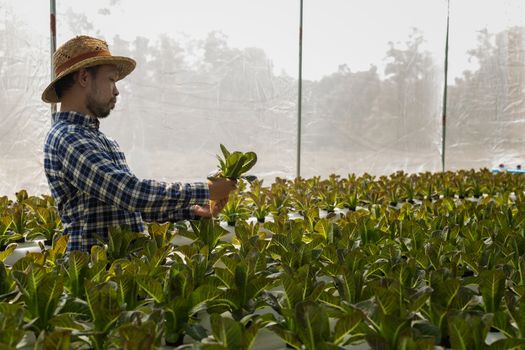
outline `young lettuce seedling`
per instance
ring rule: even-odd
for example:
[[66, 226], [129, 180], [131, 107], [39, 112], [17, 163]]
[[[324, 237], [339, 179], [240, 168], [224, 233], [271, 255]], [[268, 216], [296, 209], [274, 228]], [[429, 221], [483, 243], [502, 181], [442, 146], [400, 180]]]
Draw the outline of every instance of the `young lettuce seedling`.
[[242, 177], [243, 178], [250, 182], [256, 179], [256, 176], [252, 175], [243, 175], [251, 169], [257, 163], [257, 155], [253, 152], [247, 152], [245, 153], [237, 151], [233, 152], [228, 151], [226, 147], [222, 144], [220, 144], [221, 152], [222, 150], [223, 158], [217, 154], [219, 165], [217, 170], [208, 176], [208, 179], [213, 180], [219, 178], [228, 178], [233, 180], [237, 180]]
[[[222, 144], [220, 144], [221, 152], [222, 150], [223, 158], [217, 154], [217, 157], [219, 161], [218, 169], [215, 171], [209, 174], [207, 178], [212, 181], [221, 178], [227, 178], [233, 180], [237, 180], [242, 178], [251, 183], [253, 181], [257, 179], [257, 177], [253, 175], [243, 175], [251, 169], [257, 163], [257, 155], [253, 152], [247, 152], [245, 153], [237, 151], [233, 152], [228, 151], [226, 147]], [[210, 206], [214, 207], [214, 202], [210, 200]]]

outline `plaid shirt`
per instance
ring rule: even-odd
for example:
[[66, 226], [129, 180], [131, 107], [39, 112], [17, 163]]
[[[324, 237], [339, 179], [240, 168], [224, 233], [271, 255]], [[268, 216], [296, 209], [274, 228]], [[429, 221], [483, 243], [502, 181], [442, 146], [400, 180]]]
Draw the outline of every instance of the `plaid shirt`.
[[120, 225], [128, 226], [133, 232], [145, 232], [144, 221], [173, 222], [184, 219], [197, 219], [191, 212], [191, 206], [208, 204], [209, 194], [207, 183], [168, 183], [139, 179], [131, 172], [117, 143], [100, 132], [98, 119], [74, 112], [58, 112], [53, 114], [53, 124], [47, 135], [44, 147], [44, 164], [45, 172], [52, 194], [56, 201], [64, 229], [64, 233], [70, 235], [69, 239], [68, 250], [90, 251], [92, 245], [97, 244], [97, 238], [106, 239], [109, 227]]

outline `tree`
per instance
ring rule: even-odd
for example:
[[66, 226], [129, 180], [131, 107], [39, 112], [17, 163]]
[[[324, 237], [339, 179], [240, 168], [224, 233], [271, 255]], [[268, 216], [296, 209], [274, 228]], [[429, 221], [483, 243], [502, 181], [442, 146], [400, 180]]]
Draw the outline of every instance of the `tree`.
[[[387, 52], [388, 63], [385, 68], [386, 79], [383, 83], [379, 113], [392, 117], [392, 146], [396, 144], [405, 150], [418, 149], [436, 143], [435, 134], [426, 132], [437, 123], [441, 114], [439, 110], [441, 95], [442, 74], [435, 63], [431, 53], [423, 51], [424, 37], [422, 32], [414, 27], [403, 47], [399, 47], [390, 41], [390, 48]], [[396, 140], [403, 140], [399, 144]]]
[[525, 33], [525, 27], [513, 27], [498, 33], [491, 33], [486, 29], [479, 30], [477, 47], [468, 51], [469, 60], [477, 64], [477, 69], [471, 70], [466, 70], [460, 78], [455, 79], [454, 85], [449, 86], [448, 131], [447, 144], [483, 166], [488, 166], [487, 160], [497, 164], [504, 159], [514, 158], [517, 162], [521, 160], [521, 138], [525, 129], [522, 112], [525, 108], [525, 100], [523, 99], [525, 66], [525, 51], [524, 47]]
[[340, 148], [352, 145], [354, 150], [358, 145], [357, 140], [366, 130], [366, 126], [372, 115], [378, 99], [381, 88], [381, 84], [376, 67], [372, 66], [366, 71], [352, 72], [348, 65], [344, 64], [339, 66], [338, 71], [330, 75], [323, 77], [320, 81], [311, 83], [307, 85], [304, 102], [305, 120], [305, 134], [304, 139], [306, 143], [323, 147], [332, 147]]

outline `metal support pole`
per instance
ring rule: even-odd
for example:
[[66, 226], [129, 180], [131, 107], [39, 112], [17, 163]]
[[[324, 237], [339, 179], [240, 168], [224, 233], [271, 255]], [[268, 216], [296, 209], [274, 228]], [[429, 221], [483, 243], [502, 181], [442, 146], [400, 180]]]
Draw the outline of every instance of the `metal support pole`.
[[[51, 73], [51, 82], [55, 77], [55, 73], [53, 61], [53, 55], [56, 50], [56, 0], [50, 0], [50, 53], [51, 57], [50, 61]], [[57, 108], [55, 103], [51, 103], [51, 112], [55, 113]]]
[[449, 40], [449, 30], [450, 8], [450, 0], [448, 0], [447, 15], [446, 39], [445, 50], [444, 80], [443, 106], [442, 115], [442, 172], [446, 171], [445, 170], [445, 163], [446, 141], [446, 131], [447, 109], [447, 97], [448, 75], [448, 62]]
[[301, 164], [301, 134], [302, 112], [302, 52], [303, 16], [303, 0], [300, 0], [300, 15], [299, 38], [299, 64], [298, 87], [298, 117], [297, 140], [297, 167], [296, 174], [298, 178], [300, 176]]

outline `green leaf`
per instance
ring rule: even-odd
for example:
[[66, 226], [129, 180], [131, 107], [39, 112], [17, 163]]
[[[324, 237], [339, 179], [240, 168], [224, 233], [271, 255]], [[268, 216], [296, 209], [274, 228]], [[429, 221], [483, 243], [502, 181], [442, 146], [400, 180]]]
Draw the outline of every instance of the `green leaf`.
[[480, 289], [484, 304], [485, 310], [488, 313], [494, 313], [499, 311], [500, 306], [503, 296], [505, 289], [505, 275], [503, 271], [499, 270], [485, 270], [480, 273], [479, 279]]
[[281, 325], [270, 325], [268, 328], [278, 335], [281, 339], [291, 346], [296, 349], [302, 349], [302, 344], [301, 342], [295, 333], [282, 327]]
[[128, 323], [123, 325], [118, 328], [118, 333], [120, 336], [121, 341], [119, 345], [120, 345], [122, 349], [131, 350], [140, 350], [155, 349], [155, 341], [157, 333], [156, 329], [156, 325], [151, 319], [143, 323], [137, 324]]
[[171, 222], [161, 223], [154, 222], [148, 224], [148, 231], [150, 235], [156, 242], [158, 247], [161, 247], [166, 245], [168, 241], [170, 241], [173, 235], [170, 231], [171, 226]]
[[377, 350], [390, 349], [390, 348], [386, 340], [378, 334], [366, 334], [365, 338], [367, 343], [371, 348], [372, 349]]
[[206, 246], [207, 246], [209, 251], [212, 251], [217, 245], [221, 237], [229, 232], [223, 228], [217, 223], [212, 219], [204, 218], [197, 221], [189, 221], [194, 234], [197, 238], [200, 241]]
[[4, 262], [8, 256], [10, 256], [14, 251], [17, 247], [17, 244], [15, 243], [8, 245], [6, 249], [4, 251], [0, 251], [0, 262]]
[[520, 339], [513, 338], [509, 339], [500, 339], [491, 344], [487, 347], [490, 350], [517, 350], [524, 349], [525, 347], [525, 339]]
[[126, 309], [131, 310], [135, 309], [141, 302], [138, 299], [138, 290], [139, 288], [134, 274], [128, 272], [124, 272], [114, 277], [114, 282], [118, 283], [117, 284], [118, 290], [118, 301], [120, 305], [125, 305]]
[[22, 305], [18, 304], [9, 304], [11, 303], [0, 302], [0, 344], [4, 344], [5, 346], [15, 348], [17, 344], [21, 341], [24, 335], [23, 325], [24, 323], [24, 309]]
[[60, 310], [60, 314], [70, 314], [73, 318], [78, 315], [79, 319], [85, 320], [90, 318], [90, 311], [87, 303], [85, 300], [78, 298], [65, 298], [65, 303], [61, 306]]
[[230, 157], [228, 160], [229, 164], [227, 171], [225, 175], [228, 178], [234, 179], [238, 179], [240, 177], [242, 168], [246, 159], [246, 158], [243, 153], [239, 152], [234, 152]]
[[360, 323], [362, 323], [365, 317], [361, 311], [357, 310], [352, 310], [351, 314], [345, 314], [343, 317], [339, 318], [336, 324], [333, 337], [333, 342], [336, 344], [343, 344], [348, 336], [358, 327]]
[[208, 336], [207, 330], [201, 325], [199, 324], [191, 324], [193, 325], [188, 325], [186, 332], [187, 335], [196, 340], [201, 341]]
[[11, 216], [7, 215], [8, 216], [0, 216], [0, 242], [2, 241], [2, 237], [3, 239], [5, 235], [6, 237], [6, 233], [13, 221], [13, 219]]
[[117, 292], [114, 286], [109, 281], [98, 285], [89, 280], [85, 280], [86, 299], [90, 312], [90, 316], [94, 325], [94, 331], [104, 334], [108, 332], [118, 320], [122, 309], [118, 302]]
[[[16, 283], [20, 292], [22, 293], [22, 295], [26, 300], [26, 305], [30, 310], [34, 303], [30, 302], [36, 298], [37, 289], [41, 281], [45, 275], [45, 271], [43, 268], [30, 264], [25, 272], [17, 269], [13, 269], [12, 276]], [[34, 314], [38, 314], [37, 313], [36, 309], [32, 310]]]
[[[128, 226], [122, 225], [124, 226], [115, 226], [110, 228], [108, 232], [107, 243], [107, 252], [108, 256], [112, 259], [117, 259], [129, 257], [133, 252], [140, 249], [140, 247], [137, 247], [135, 243], [141, 240], [149, 239], [145, 234], [137, 232], [133, 232]], [[100, 239], [104, 243], [106, 242], [101, 237]]]
[[69, 235], [64, 235], [57, 239], [54, 243], [53, 247], [50, 249], [48, 251], [50, 258], [53, 262], [58, 258], [64, 256], [65, 252], [66, 252], [69, 239]]
[[76, 322], [75, 317], [82, 317], [83, 314], [68, 312], [69, 313], [63, 313], [56, 315], [51, 318], [49, 322], [53, 327], [68, 330], [80, 330], [81, 332], [85, 328], [80, 324]]
[[42, 349], [45, 350], [69, 350], [71, 341], [71, 330], [59, 330], [48, 333], [44, 333], [44, 337]]
[[376, 296], [376, 302], [380, 312], [384, 315], [391, 315], [398, 316], [400, 312], [403, 305], [401, 305], [401, 298], [400, 291], [390, 287], [388, 289], [384, 289], [383, 285], [375, 288]]
[[224, 158], [224, 159], [228, 159], [230, 157], [230, 153], [227, 149], [223, 144], [220, 144], [220, 148], [223, 154]]
[[425, 287], [420, 288], [409, 294], [409, 303], [410, 311], [414, 311], [415, 312], [419, 311], [420, 308], [427, 304], [427, 302], [432, 293], [432, 289], [429, 287], [425, 286]]
[[326, 241], [330, 238], [328, 237], [333, 237], [334, 224], [329, 222], [326, 218], [322, 218], [324, 219], [321, 219], [316, 223], [314, 227], [315, 231], [319, 233]]
[[334, 309], [337, 309], [341, 311], [345, 311], [346, 309], [341, 301], [341, 298], [338, 296], [332, 295], [326, 292], [324, 292], [319, 296], [318, 301]]
[[95, 245], [91, 247], [91, 255], [90, 253], [91, 258], [91, 262], [94, 266], [95, 265], [100, 262], [106, 263], [108, 259], [107, 260], [107, 255], [105, 250], [103, 246], [97, 245]]
[[508, 314], [511, 317], [519, 331], [520, 338], [525, 338], [525, 304], [521, 298], [516, 300], [513, 296], [508, 295], [506, 299]]
[[50, 326], [48, 322], [54, 314], [63, 291], [64, 279], [56, 272], [47, 273], [42, 267], [34, 266], [29, 268], [27, 272], [14, 270], [12, 274], [22, 295], [22, 297], [27, 307], [27, 311], [31, 317], [37, 319], [33, 326], [38, 333], [43, 330], [49, 330]]
[[395, 349], [404, 350], [435, 350], [435, 343], [433, 338], [415, 338], [411, 336], [407, 335], [402, 335], [399, 340], [398, 345]]
[[239, 293], [240, 299], [240, 305], [245, 305], [249, 293], [248, 288], [248, 269], [244, 263], [241, 263], [236, 266], [235, 275], [235, 286]]
[[459, 312], [448, 317], [448, 325], [451, 345], [453, 349], [464, 350], [480, 350], [485, 349], [485, 340], [492, 321], [492, 315], [488, 314], [483, 315], [473, 312]]
[[[255, 342], [258, 331], [265, 326], [269, 322], [260, 318], [254, 318], [252, 314], [241, 320], [241, 325], [244, 330], [242, 335], [242, 339], [241, 348], [244, 349], [252, 349]], [[248, 327], [245, 322], [249, 322], [248, 321], [252, 322]]]
[[311, 301], [305, 301], [297, 304], [295, 308], [295, 320], [297, 323], [297, 332], [302, 342], [306, 347], [308, 349], [315, 349], [317, 343], [328, 339], [330, 335], [330, 330], [328, 317], [324, 308], [322, 305]]
[[38, 315], [40, 324], [43, 329], [48, 328], [47, 324], [54, 314], [57, 308], [61, 296], [62, 296], [64, 284], [64, 277], [55, 273], [47, 273], [44, 277], [38, 287], [37, 295], [38, 299]]
[[441, 343], [441, 332], [439, 328], [435, 325], [426, 320], [419, 320], [414, 322], [413, 321], [412, 327], [420, 332], [423, 336], [427, 336], [434, 337], [436, 345]]
[[14, 281], [11, 277], [11, 275], [8, 269], [6, 269], [5, 265], [0, 260], [0, 299], [2, 299], [2, 297], [14, 292]]
[[245, 155], [245, 160], [243, 165], [240, 171], [240, 174], [243, 174], [247, 172], [256, 164], [257, 160], [257, 155], [253, 152], [247, 152], [243, 155]]
[[210, 282], [211, 283], [200, 286], [191, 293], [189, 305], [190, 304], [192, 308], [190, 313], [194, 314], [203, 310], [206, 306], [206, 304], [218, 297], [222, 291], [218, 287], [218, 283]]
[[156, 279], [149, 276], [139, 276], [136, 281], [141, 288], [157, 303], [160, 304], [164, 302], [165, 298], [163, 287], [160, 282]]
[[210, 317], [210, 321], [212, 332], [214, 336], [218, 343], [231, 350], [241, 349], [242, 337], [242, 328], [240, 324], [234, 320], [217, 314], [212, 314]]
[[443, 276], [436, 274], [432, 274], [431, 279], [431, 287], [433, 291], [431, 295], [431, 301], [445, 307], [449, 307], [457, 296], [459, 292], [461, 286], [461, 282], [457, 279], [449, 279], [443, 280]]
[[84, 280], [87, 276], [89, 260], [89, 254], [85, 252], [77, 251], [72, 251], [67, 262], [67, 266], [65, 269], [65, 274], [67, 277], [65, 284], [66, 287], [73, 297], [82, 297], [85, 295], [83, 287], [84, 287]]

